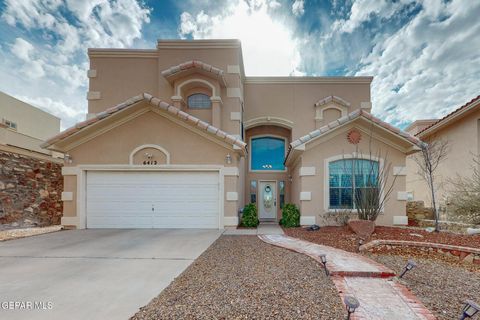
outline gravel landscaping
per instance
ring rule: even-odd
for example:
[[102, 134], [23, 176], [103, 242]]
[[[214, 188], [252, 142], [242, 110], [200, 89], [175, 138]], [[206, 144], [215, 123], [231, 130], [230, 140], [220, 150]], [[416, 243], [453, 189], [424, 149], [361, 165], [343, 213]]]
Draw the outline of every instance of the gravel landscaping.
[[[374, 234], [370, 237], [369, 241], [378, 239], [393, 240], [406, 240], [413, 241], [430, 242], [453, 245], [480, 248], [480, 235], [465, 235], [448, 232], [428, 232], [422, 229], [412, 228], [386, 227], [376, 226]], [[287, 235], [308, 241], [335, 247], [348, 251], [354, 252], [358, 251], [358, 241], [356, 235], [346, 226], [342, 227], [323, 227], [318, 231], [307, 231], [303, 228], [295, 228], [283, 229]]]
[[55, 232], [62, 230], [64, 226], [58, 225], [53, 225], [55, 226], [44, 227], [22, 228], [12, 229], [0, 230], [0, 241], [12, 240], [14, 239], [21, 238], [48, 233]]
[[307, 256], [269, 245], [261, 241], [255, 236], [222, 236], [156, 298], [134, 315], [131, 319], [265, 319], [269, 318], [292, 319], [344, 319], [346, 315], [345, 311], [334, 285], [315, 261]]
[[[429, 258], [416, 256], [414, 260], [419, 264], [416, 268], [405, 275], [401, 282], [412, 290], [412, 291], [424, 304], [429, 309], [440, 319], [458, 319], [465, 300], [470, 299], [479, 302], [480, 292], [480, 272], [470, 271], [459, 265], [452, 263]], [[368, 254], [369, 257], [383, 264], [399, 273], [402, 271], [408, 259], [408, 255], [403, 256], [390, 254], [386, 255]]]

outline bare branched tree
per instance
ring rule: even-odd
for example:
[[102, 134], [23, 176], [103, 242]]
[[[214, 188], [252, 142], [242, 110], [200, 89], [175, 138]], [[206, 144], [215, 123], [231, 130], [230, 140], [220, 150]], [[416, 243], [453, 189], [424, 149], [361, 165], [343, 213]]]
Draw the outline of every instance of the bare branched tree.
[[427, 184], [431, 197], [431, 204], [433, 209], [435, 222], [435, 230], [436, 232], [440, 231], [439, 224], [439, 213], [437, 207], [436, 196], [436, 192], [438, 188], [435, 174], [440, 164], [447, 158], [449, 146], [448, 141], [439, 139], [433, 139], [427, 143], [423, 143], [421, 150], [422, 151], [412, 156], [418, 167], [417, 173]]
[[[352, 163], [354, 176], [352, 189], [353, 195], [353, 203], [360, 220], [366, 220], [375, 221], [382, 211], [385, 205], [389, 199], [395, 185], [396, 180], [396, 176], [390, 179], [392, 167], [392, 163], [388, 159], [388, 153], [383, 154], [380, 148], [374, 155], [372, 145], [372, 131], [369, 136], [369, 146], [368, 153], [364, 155], [359, 150], [357, 144], [356, 149], [355, 156]], [[358, 181], [355, 177], [359, 177]]]
[[480, 224], [480, 154], [473, 159], [474, 164], [471, 177], [464, 177], [457, 175], [456, 179], [450, 179], [453, 189], [451, 196], [451, 204], [456, 216], [461, 217], [466, 222], [477, 224]]

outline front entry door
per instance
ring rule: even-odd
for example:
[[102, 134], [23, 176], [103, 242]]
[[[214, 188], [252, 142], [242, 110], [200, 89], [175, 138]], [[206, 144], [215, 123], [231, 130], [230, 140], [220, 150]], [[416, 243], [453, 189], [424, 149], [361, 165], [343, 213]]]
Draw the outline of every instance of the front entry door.
[[277, 212], [276, 189], [276, 183], [272, 181], [260, 181], [259, 188], [259, 219], [276, 219]]

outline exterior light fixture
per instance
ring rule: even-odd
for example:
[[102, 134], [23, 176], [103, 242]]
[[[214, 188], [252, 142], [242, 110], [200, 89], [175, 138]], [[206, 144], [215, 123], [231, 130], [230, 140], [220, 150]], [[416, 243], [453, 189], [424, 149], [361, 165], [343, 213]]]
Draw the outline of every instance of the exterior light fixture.
[[231, 164], [232, 162], [232, 156], [229, 154], [227, 154], [225, 158], [225, 160], [227, 164]]
[[73, 162], [72, 158], [70, 154], [66, 153], [65, 155], [64, 153], [64, 162], [68, 164], [71, 164]]
[[348, 315], [347, 316], [347, 320], [349, 320], [351, 316], [351, 314], [355, 312], [355, 311], [360, 305], [359, 301], [354, 297], [352, 296], [345, 296], [344, 299], [344, 304], [345, 304]]
[[407, 264], [404, 269], [404, 270], [400, 276], [398, 277], [401, 278], [407, 273], [407, 272], [411, 270], [418, 265], [412, 260], [408, 260]]
[[320, 254], [319, 256], [323, 265], [324, 265], [325, 273], [328, 277], [329, 275], [329, 271], [326, 265], [327, 261], [326, 256], [325, 254]]
[[460, 320], [471, 318], [480, 311], [480, 306], [473, 301], [471, 300], [466, 300], [465, 302], [465, 306], [463, 307], [462, 314], [460, 318]]

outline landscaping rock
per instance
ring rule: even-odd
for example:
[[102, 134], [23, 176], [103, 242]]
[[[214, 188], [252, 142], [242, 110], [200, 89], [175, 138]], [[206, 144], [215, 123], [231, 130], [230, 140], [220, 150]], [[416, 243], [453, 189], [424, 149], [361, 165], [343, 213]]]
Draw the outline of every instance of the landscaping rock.
[[131, 319], [326, 319], [346, 319], [346, 312], [335, 287], [330, 278], [325, 275], [321, 266], [309, 257], [264, 243], [255, 236], [222, 236], [178, 277], [157, 297], [135, 314]]
[[364, 240], [368, 239], [373, 233], [375, 230], [375, 223], [374, 221], [364, 220], [350, 220], [348, 223], [349, 228], [356, 234], [358, 235], [358, 237]]

